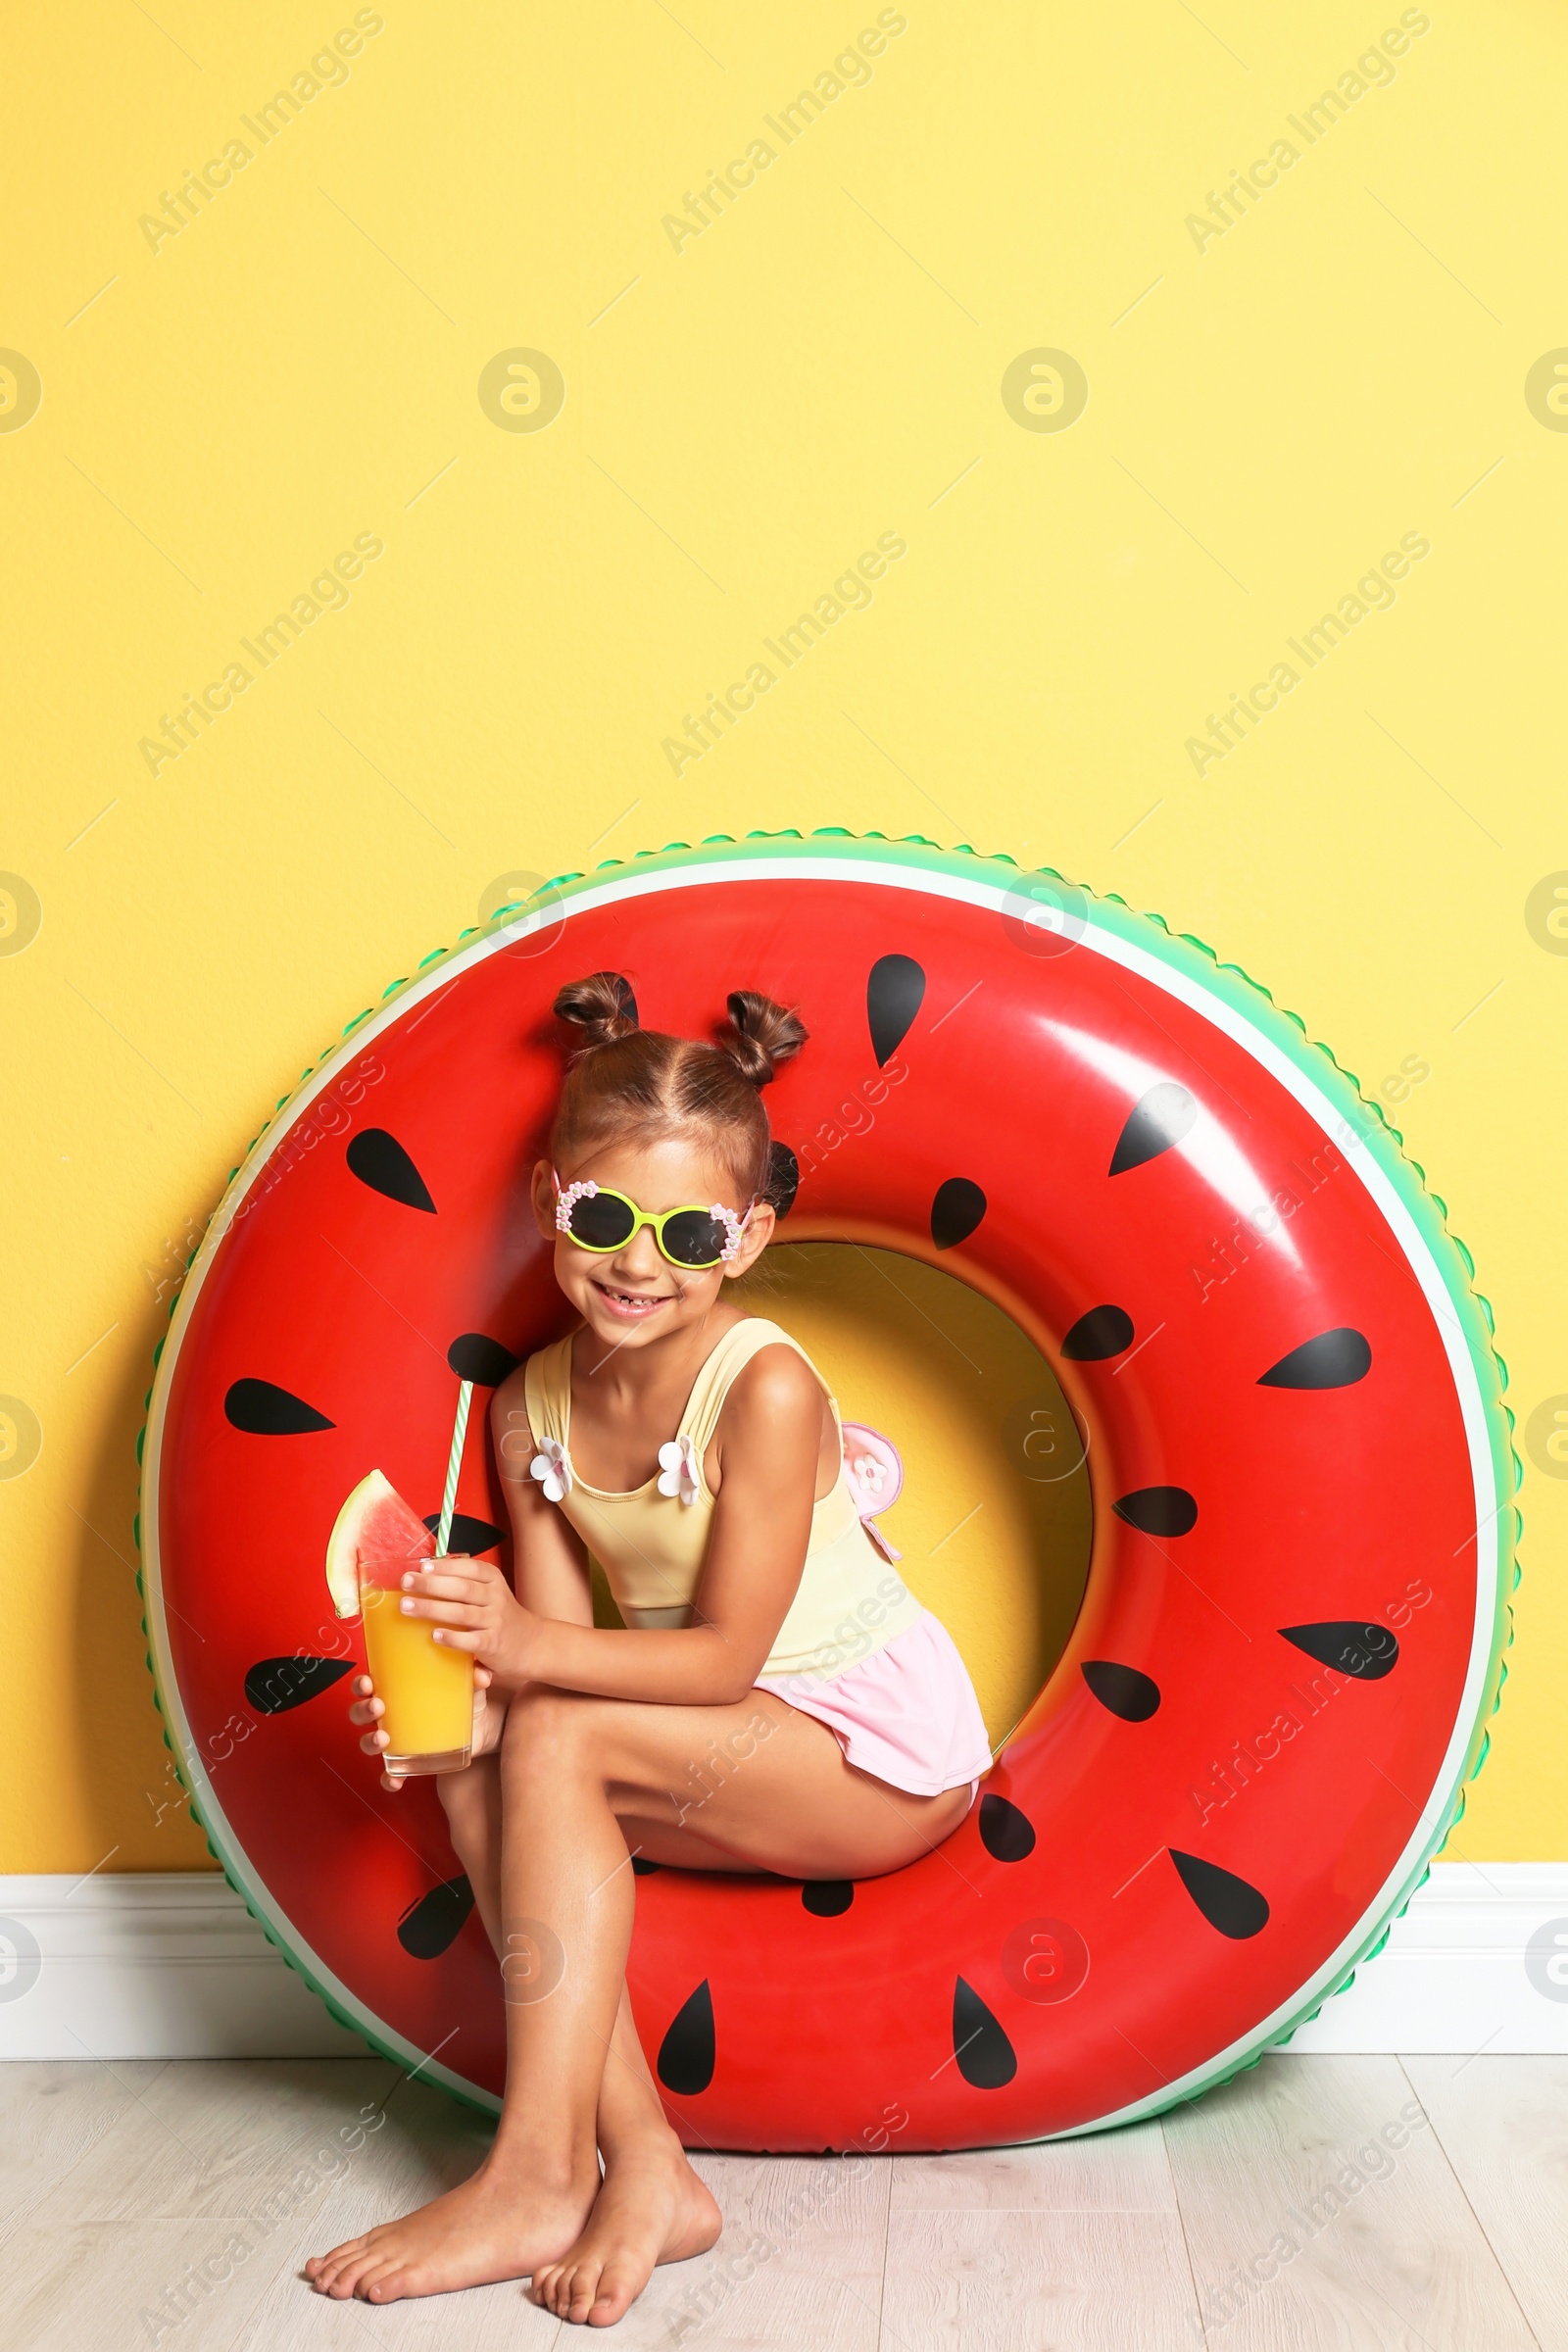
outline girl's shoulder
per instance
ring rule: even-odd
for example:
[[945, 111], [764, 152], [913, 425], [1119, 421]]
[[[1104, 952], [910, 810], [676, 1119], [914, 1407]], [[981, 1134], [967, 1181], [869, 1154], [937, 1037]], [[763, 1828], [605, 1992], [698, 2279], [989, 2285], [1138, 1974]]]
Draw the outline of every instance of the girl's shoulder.
[[[776, 1322], [742, 1311], [724, 1333], [704, 1363], [702, 1378], [720, 1377], [726, 1386], [737, 1380], [765, 1349], [778, 1348], [801, 1364], [809, 1365], [809, 1359], [802, 1346]], [[774, 1364], [786, 1361], [785, 1353], [773, 1357]]]
[[805, 1348], [781, 1326], [763, 1317], [744, 1316], [727, 1331], [705, 1363], [688, 1407], [687, 1424], [694, 1436], [705, 1423], [710, 1435], [731, 1396], [743, 1412], [759, 1406], [764, 1412], [787, 1409], [809, 1396], [832, 1398], [830, 1389]]

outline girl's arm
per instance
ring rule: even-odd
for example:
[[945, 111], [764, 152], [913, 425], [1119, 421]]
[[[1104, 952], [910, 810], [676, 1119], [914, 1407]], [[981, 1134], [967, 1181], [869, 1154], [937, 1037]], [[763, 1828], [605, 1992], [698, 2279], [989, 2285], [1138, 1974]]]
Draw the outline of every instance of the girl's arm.
[[491, 1403], [491, 1424], [496, 1457], [505, 1491], [514, 1541], [514, 1575], [516, 1599], [533, 1615], [592, 1630], [592, 1594], [586, 1548], [563, 1513], [546, 1499], [541, 1486], [530, 1475], [530, 1463], [538, 1449], [527, 1419], [523, 1370], [519, 1367], [497, 1392]]
[[413, 1613], [449, 1630], [443, 1638], [473, 1653], [505, 1687], [532, 1681], [599, 1695], [670, 1704], [729, 1704], [746, 1695], [761, 1670], [800, 1582], [809, 1538], [822, 1424], [822, 1392], [812, 1372], [794, 1350], [779, 1347], [761, 1349], [733, 1384], [725, 1403], [718, 1435], [722, 1479], [692, 1628], [665, 1632], [593, 1629], [585, 1550], [530, 1475], [520, 1443], [506, 1446], [526, 1424], [509, 1421], [506, 1390], [495, 1399], [494, 1420], [516, 1542], [518, 1598], [514, 1600], [499, 1572], [477, 1563], [466, 1576], [416, 1571], [407, 1583], [416, 1597]]

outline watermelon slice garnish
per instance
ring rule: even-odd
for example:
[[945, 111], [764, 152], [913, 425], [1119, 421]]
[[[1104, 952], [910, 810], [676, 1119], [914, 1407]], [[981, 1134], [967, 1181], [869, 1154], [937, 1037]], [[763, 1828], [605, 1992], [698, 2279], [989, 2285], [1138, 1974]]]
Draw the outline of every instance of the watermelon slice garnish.
[[434, 1556], [436, 1539], [377, 1468], [359, 1482], [341, 1505], [328, 1542], [325, 1560], [326, 1579], [335, 1614], [341, 1619], [361, 1614], [360, 1568], [362, 1560], [393, 1558], [422, 1559]]

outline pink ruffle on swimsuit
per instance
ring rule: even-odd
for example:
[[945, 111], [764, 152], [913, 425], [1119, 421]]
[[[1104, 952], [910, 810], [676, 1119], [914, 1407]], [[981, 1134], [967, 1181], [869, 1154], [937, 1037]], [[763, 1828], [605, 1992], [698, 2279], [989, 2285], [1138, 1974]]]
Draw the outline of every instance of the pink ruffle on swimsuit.
[[969, 1783], [972, 1795], [993, 1757], [970, 1679], [953, 1640], [937, 1617], [921, 1607], [914, 1622], [870, 1655], [829, 1677], [760, 1675], [757, 1684], [833, 1730], [850, 1764], [912, 1794], [931, 1795]]
[[[978, 1782], [993, 1762], [984, 1723], [963, 1660], [942, 1623], [916, 1600], [891, 1564], [885, 1540], [866, 1531], [848, 1468], [814, 1507], [808, 1554], [796, 1595], [756, 1685], [833, 1730], [849, 1764], [911, 1794], [930, 1795]], [[702, 1469], [730, 1383], [762, 1347], [781, 1344], [806, 1353], [779, 1326], [759, 1318], [730, 1327], [700, 1370], [674, 1438], [660, 1448], [661, 1471], [640, 1489], [618, 1494], [586, 1486], [570, 1461], [570, 1337], [535, 1354], [525, 1366], [525, 1403], [538, 1453], [532, 1471], [601, 1565], [627, 1627], [669, 1628], [689, 1625], [715, 1505]]]

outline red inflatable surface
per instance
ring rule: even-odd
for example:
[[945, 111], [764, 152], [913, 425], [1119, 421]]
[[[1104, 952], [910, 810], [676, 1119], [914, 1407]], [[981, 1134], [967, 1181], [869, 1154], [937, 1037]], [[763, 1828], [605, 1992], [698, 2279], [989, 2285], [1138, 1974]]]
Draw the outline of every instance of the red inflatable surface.
[[[638, 2025], [682, 2132], [701, 2147], [934, 2149], [1039, 2136], [1152, 2110], [1233, 2069], [1332, 1985], [1420, 1873], [1478, 1742], [1496, 1633], [1496, 1557], [1484, 1363], [1429, 1231], [1344, 1109], [1355, 1098], [1323, 1060], [1323, 1095], [1277, 1042], [1285, 1022], [1258, 997], [1256, 1034], [1202, 958], [1120, 911], [1075, 936], [1039, 936], [997, 906], [1012, 875], [985, 865], [876, 869], [824, 845], [820, 879], [768, 863], [656, 860], [563, 900], [548, 927], [477, 942], [359, 1032], [251, 1157], [186, 1287], [155, 1394], [147, 1501], [150, 1628], [171, 1733], [217, 1852], [276, 1938], [350, 2023], [461, 2091], [494, 2100], [504, 2079], [498, 1973], [428, 1784], [385, 1795], [334, 1685], [360, 1654], [360, 1627], [333, 1621], [321, 1574], [326, 1539], [345, 1494], [374, 1465], [434, 1523], [459, 1366], [490, 1378], [564, 1326], [524, 1186], [555, 1107], [563, 1049], [548, 1006], [563, 980], [607, 965], [631, 980], [645, 1026], [708, 1035], [731, 986], [754, 986], [801, 1006], [812, 1043], [769, 1090], [770, 1120], [802, 1171], [783, 1236], [874, 1243], [936, 1261], [999, 1301], [1052, 1357], [1087, 1435], [1097, 1524], [1088, 1589], [1069, 1645], [962, 1827], [939, 1852], [890, 1879], [822, 1886], [652, 1871], [640, 1878], [630, 1979]], [[505, 1514], [488, 1444], [469, 1443], [452, 1548], [500, 1546]], [[907, 1079], [885, 1089], [876, 1072], [896, 1050]]]

